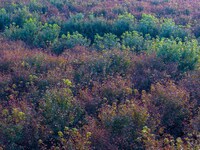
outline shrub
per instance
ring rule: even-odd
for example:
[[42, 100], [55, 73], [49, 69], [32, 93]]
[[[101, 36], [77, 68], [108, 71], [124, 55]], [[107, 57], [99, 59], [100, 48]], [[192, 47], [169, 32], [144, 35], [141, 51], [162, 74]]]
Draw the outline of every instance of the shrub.
[[3, 8], [1, 8], [0, 11], [0, 31], [3, 31], [7, 25], [8, 27], [10, 23], [10, 17], [7, 11]]
[[197, 71], [191, 72], [186, 76], [180, 80], [180, 83], [179, 83], [181, 87], [184, 87], [190, 94], [190, 101], [195, 104], [195, 106], [196, 108], [200, 106], [200, 90], [196, 90], [199, 89], [200, 85], [200, 77], [199, 79], [200, 72], [198, 69]]
[[[54, 149], [56, 147], [58, 149], [71, 149], [69, 150], [76, 149], [91, 149], [91, 144], [90, 140], [91, 136], [91, 132], [82, 132], [82, 131], [75, 128], [70, 129], [69, 127], [65, 127], [63, 133], [62, 131], [58, 131], [58, 135], [57, 142], [52, 143], [51, 149]], [[40, 148], [43, 149], [47, 149], [49, 146], [50, 145], [46, 145], [40, 138], [39, 142]], [[58, 145], [60, 146], [57, 146]]]
[[[113, 150], [122, 149], [134, 149], [138, 150], [149, 149], [179, 150], [184, 149], [200, 149], [200, 113], [199, 109], [200, 103], [200, 87], [199, 44], [190, 33], [195, 34], [196, 38], [200, 35], [199, 28], [198, 0], [194, 0], [189, 4], [190, 0], [185, 1], [177, 0], [172, 1], [166, 0], [147, 0], [143, 1], [119, 0], [113, 1], [109, 0], [0, 0], [0, 135], [0, 149], [16, 150], [27, 149], [50, 149], [54, 150], [61, 149], [73, 150], [108, 149]], [[141, 16], [142, 12], [156, 15], [161, 19], [145, 14]], [[189, 6], [188, 10], [180, 10], [187, 5]], [[20, 40], [14, 42], [9, 40]], [[6, 39], [1, 35], [6, 35]], [[57, 56], [54, 54], [62, 54]]]
[[20, 29], [20, 34], [19, 32], [20, 36], [19, 34], [21, 40], [22, 40], [28, 44], [33, 45], [33, 41], [34, 41], [37, 34], [42, 25], [35, 19], [29, 18], [31, 19], [26, 20], [25, 24], [24, 24], [23, 28]]
[[82, 13], [78, 13], [78, 14], [70, 16], [70, 17], [67, 21], [62, 24], [61, 29], [61, 34], [67, 34], [68, 32], [71, 33], [76, 32], [76, 31], [80, 33], [82, 24], [80, 23], [82, 23], [84, 19], [84, 15]]
[[107, 50], [116, 49], [114, 48], [118, 49], [120, 46], [119, 40], [116, 35], [109, 33], [105, 34], [103, 35], [105, 36], [101, 36], [97, 34], [96, 36], [95, 34], [94, 47], [98, 50]]
[[124, 13], [124, 14], [118, 16], [118, 17], [113, 23], [113, 33], [117, 35], [119, 38], [124, 32], [133, 30], [136, 27], [134, 27], [136, 20], [135, 22], [135, 18], [132, 14], [128, 13]]
[[123, 76], [127, 73], [130, 68], [131, 65], [130, 58], [127, 53], [125, 53], [118, 51], [113, 51], [111, 52], [105, 52], [103, 55], [96, 58], [93, 58], [89, 61], [78, 68], [75, 73], [74, 77], [76, 82], [80, 84], [88, 84], [91, 79], [93, 79], [93, 81], [98, 80], [102, 81], [102, 79], [107, 77], [108, 76], [113, 76], [118, 74], [122, 76]]
[[18, 25], [17, 27], [15, 23], [12, 24], [8, 26], [10, 27], [6, 27], [4, 34], [5, 36], [11, 40], [19, 40], [20, 38], [20, 29]]
[[136, 104], [132, 101], [127, 101], [126, 103], [122, 103], [118, 105], [115, 103], [112, 104], [112, 106], [108, 105], [103, 106], [100, 110], [99, 115], [98, 115], [101, 122], [106, 129], [111, 132], [111, 142], [113, 142], [117, 145], [119, 149], [130, 149], [137, 148], [142, 145], [136, 140], [140, 137], [140, 132], [145, 125], [147, 120], [148, 114], [146, 110], [141, 108]]
[[96, 120], [94, 120], [96, 119], [91, 117], [89, 118], [88, 119], [88, 125], [86, 126], [87, 130], [91, 132], [92, 133], [91, 136], [91, 143], [92, 147], [98, 147], [100, 149], [118, 149], [117, 145], [114, 144], [116, 143], [111, 143], [110, 138], [110, 134], [105, 128], [101, 127], [100, 126]]
[[21, 28], [31, 16], [30, 12], [28, 11], [26, 7], [24, 8], [20, 9], [22, 8], [15, 9], [12, 15], [12, 22], [13, 22], [18, 26]]
[[62, 35], [62, 37], [58, 39], [56, 40], [58, 41], [55, 41], [52, 48], [53, 52], [57, 54], [61, 54], [64, 50], [64, 49], [68, 49], [72, 48], [76, 46], [88, 46], [90, 45], [90, 41], [82, 35], [80, 33], [76, 32], [74, 32], [71, 34], [70, 35], [69, 31], [67, 35]]
[[9, 61], [4, 58], [1, 58], [0, 63], [0, 72], [5, 74], [10, 72], [11, 70], [11, 68], [12, 62]]
[[1, 111], [0, 116], [0, 135], [1, 133], [0, 141], [0, 145], [7, 149], [20, 149], [24, 148], [26, 149], [31, 147], [35, 149], [37, 149], [37, 139], [39, 135], [40, 137], [39, 129], [36, 124], [33, 123], [37, 122], [36, 120], [37, 116], [35, 116], [34, 112], [35, 114], [34, 107], [32, 110], [32, 107], [25, 102], [25, 100], [19, 104], [15, 99], [12, 99], [13, 103], [6, 106], [7, 107], [2, 108], [2, 104], [0, 110]]
[[68, 80], [64, 80], [64, 84], [66, 84], [66, 88], [64, 88], [52, 90], [47, 91], [43, 99], [45, 100], [40, 103], [41, 112], [44, 120], [44, 122], [48, 127], [49, 129], [55, 133], [59, 133], [58, 132], [63, 130], [65, 126], [70, 127], [75, 127], [79, 122], [80, 121], [84, 119], [83, 114], [84, 116], [83, 111], [80, 106], [75, 100], [73, 97], [72, 92], [69, 88], [73, 85]]
[[164, 13], [168, 15], [172, 15], [176, 14], [176, 10], [177, 12], [176, 8], [171, 7], [167, 7], [164, 9]]
[[150, 109], [151, 118], [155, 121], [157, 121], [157, 128], [159, 131], [159, 128], [163, 128], [165, 133], [168, 133], [172, 135], [177, 138], [177, 137], [181, 137], [184, 133], [184, 129], [185, 121], [189, 119], [190, 113], [190, 109], [191, 105], [189, 103], [189, 97], [188, 93], [184, 90], [178, 87], [173, 83], [172, 82], [168, 82], [165, 86], [159, 83], [156, 84], [151, 86], [151, 90], [150, 95], [143, 93], [142, 97], [143, 101], [148, 102], [146, 103], [150, 102], [149, 111]]
[[136, 31], [131, 31], [133, 32], [127, 32], [123, 33], [122, 38], [121, 36], [122, 40], [122, 48], [129, 49], [133, 51], [140, 52], [138, 51], [144, 50], [144, 39], [142, 35]]
[[199, 62], [199, 58], [200, 46], [199, 48], [198, 43], [196, 40], [192, 40], [190, 41], [186, 41], [183, 45], [183, 47], [181, 53], [181, 61], [179, 63], [179, 70], [183, 71], [194, 70], [197, 66]]
[[158, 45], [154, 46], [157, 48], [156, 53], [157, 51], [157, 56], [161, 58], [162, 60], [163, 58], [163, 61], [167, 63], [168, 62], [173, 62], [178, 63], [180, 60], [181, 56], [182, 42], [178, 42], [177, 44], [177, 41], [168, 39], [161, 39], [159, 43], [158, 41]]
[[111, 24], [110, 22], [101, 17], [95, 17], [92, 15], [91, 14], [88, 18], [88, 19], [81, 23], [82, 25], [82, 29], [80, 33], [82, 34], [92, 41], [93, 44], [95, 37], [96, 34], [100, 34], [98, 35], [102, 36], [106, 33], [112, 32], [111, 31], [112, 29]]
[[172, 34], [172, 37], [177, 38], [183, 39], [181, 40], [183, 41], [188, 37], [190, 36], [189, 32], [181, 26], [179, 26], [177, 25], [174, 30]]
[[35, 73], [33, 74], [43, 74], [48, 73], [48, 71], [56, 67], [56, 66], [58, 62], [57, 63], [52, 60], [50, 60], [51, 58], [48, 59], [48, 58], [45, 54], [41, 53], [39, 55], [39, 53], [36, 55], [32, 55], [31, 57], [27, 57], [23, 59], [22, 63], [22, 67], [27, 70], [31, 70]]
[[199, 24], [197, 25], [193, 28], [193, 32], [196, 38], [200, 38], [200, 25]]
[[153, 50], [154, 48], [156, 52], [158, 57], [159, 57], [166, 63], [170, 62], [177, 63], [180, 71], [184, 72], [188, 70], [192, 70], [195, 69], [195, 68], [198, 63], [199, 56], [198, 56], [200, 49], [196, 40], [186, 41], [187, 42], [182, 42], [179, 40], [161, 39], [162, 40], [157, 39], [154, 43], [153, 46]]
[[160, 37], [170, 38], [172, 36], [173, 32], [174, 31], [176, 26], [172, 19], [164, 19], [163, 23], [161, 25], [160, 33]]
[[194, 130], [198, 131], [199, 133], [200, 131], [200, 107], [197, 111], [197, 113], [194, 117], [191, 122], [192, 127], [193, 125]]
[[33, 12], [40, 13], [44, 14], [48, 12], [48, 6], [44, 5], [44, 2], [43, 4], [38, 1], [34, 0], [33, 0], [29, 2], [27, 7], [28, 7], [30, 12], [35, 13]]
[[[114, 102], [121, 102], [126, 100], [132, 93], [132, 87], [131, 82], [127, 79], [122, 78], [124, 77], [118, 76], [108, 76], [107, 79], [106, 79], [99, 83], [98, 82], [94, 82], [94, 84], [92, 88], [92, 94], [94, 98], [100, 97], [100, 99], [104, 99], [106, 100], [105, 102], [111, 104]], [[104, 103], [103, 102], [99, 102], [102, 103]]]
[[66, 34], [68, 32], [72, 33], [77, 31], [78, 32], [89, 39], [93, 42], [96, 34], [98, 34], [102, 36], [105, 33], [107, 33], [111, 31], [111, 24], [103, 18], [98, 18], [93, 16], [93, 15], [88, 18], [84, 17], [82, 14], [78, 14], [74, 16], [73, 16], [66, 22], [62, 25], [62, 29], [61, 33], [64, 34]]
[[142, 54], [138, 56], [137, 56], [134, 61], [133, 64], [134, 64], [134, 68], [132, 70], [131, 78], [134, 85], [134, 88], [138, 89], [140, 91], [144, 90], [149, 92], [151, 84], [153, 84], [159, 82], [163, 82], [163, 80], [173, 79], [176, 80], [176, 78], [179, 74], [178, 68], [177, 64], [173, 63], [164, 63], [162, 59], [158, 58], [155, 54], [147, 55]]
[[[179, 137], [175, 139], [175, 138], [167, 134], [162, 135], [162, 137], [157, 139], [155, 134], [152, 134], [151, 130], [146, 126], [145, 126], [142, 131], [142, 137], [141, 139], [145, 147], [145, 149], [150, 149], [148, 148], [155, 149], [199, 149], [199, 138], [195, 139], [194, 139], [191, 137], [195, 135], [190, 135], [189, 137], [181, 138]], [[194, 136], [198, 136], [198, 133], [197, 135]]]
[[41, 28], [40, 30], [35, 37], [35, 41], [34, 39], [33, 43], [36, 47], [45, 48], [49, 47], [56, 41], [58, 37], [60, 32], [60, 28], [57, 24], [53, 24], [53, 25], [45, 23]]
[[143, 33], [143, 35], [150, 34], [150, 36], [155, 37], [156, 37], [157, 34], [158, 36], [159, 28], [159, 20], [155, 17], [151, 15], [145, 14], [144, 15], [143, 13], [142, 18], [139, 22], [137, 28], [138, 31]]
[[181, 38], [183, 41], [189, 34], [183, 27], [176, 25], [174, 21], [171, 20], [173, 19], [164, 19], [164, 21], [161, 25], [160, 37], [171, 38], [169, 37], [177, 38]]
[[[12, 108], [11, 113], [10, 113], [8, 109], [5, 109], [1, 110], [2, 116], [1, 116], [3, 119], [1, 121], [1, 135], [3, 135], [6, 137], [1, 137], [3, 140], [3, 141], [0, 142], [6, 142], [4, 139], [6, 139], [10, 140], [10, 148], [15, 146], [19, 141], [19, 144], [24, 137], [23, 131], [23, 127], [25, 123], [26, 118], [26, 114], [18, 109], [19, 108]], [[5, 118], [8, 118], [9, 114], [10, 116], [10, 124], [9, 121]], [[4, 127], [4, 131], [2, 128], [2, 127]], [[14, 124], [15, 122], [16, 124], [16, 125]], [[2, 144], [4, 143], [0, 143]]]

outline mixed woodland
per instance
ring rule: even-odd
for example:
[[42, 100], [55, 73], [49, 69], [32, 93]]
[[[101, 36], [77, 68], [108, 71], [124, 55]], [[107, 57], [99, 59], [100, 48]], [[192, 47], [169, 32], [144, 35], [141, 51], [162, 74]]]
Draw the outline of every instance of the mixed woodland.
[[53, 150], [200, 150], [200, 6], [200, 0], [0, 0], [0, 150], [44, 150], [48, 149]]

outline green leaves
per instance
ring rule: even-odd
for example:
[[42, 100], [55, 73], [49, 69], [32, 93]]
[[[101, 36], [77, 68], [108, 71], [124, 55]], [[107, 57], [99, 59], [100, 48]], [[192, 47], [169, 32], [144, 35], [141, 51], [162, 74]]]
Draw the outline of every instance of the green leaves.
[[114, 21], [113, 26], [113, 33], [117, 35], [117, 36], [121, 36], [124, 32], [129, 31], [131, 31], [134, 27], [136, 21], [134, 16], [131, 14], [126, 12], [126, 13], [123, 14], [118, 16], [118, 18]]
[[174, 30], [175, 30], [175, 26], [176, 26], [174, 21], [171, 19], [164, 19], [162, 24], [161, 25], [160, 35], [161, 37], [170, 38], [171, 37]]
[[153, 37], [156, 37], [157, 33], [158, 35], [159, 29], [159, 20], [155, 17], [152, 15], [147, 14], [143, 14], [142, 17], [142, 19], [140, 20], [138, 25], [137, 28], [138, 31], [143, 33], [143, 35], [149, 34]]
[[3, 7], [1, 10], [0, 8], [0, 31], [4, 30], [6, 26], [8, 26], [10, 22], [10, 16], [9, 15]]
[[143, 50], [145, 49], [143, 49], [144, 43], [144, 39], [142, 35], [136, 31], [131, 31], [133, 32], [125, 32], [122, 36], [122, 47], [123, 45], [125, 49], [130, 49], [130, 50], [138, 52], [138, 51]]
[[120, 45], [119, 41], [120, 41], [117, 37], [116, 35], [109, 33], [108, 34], [104, 34], [104, 36], [103, 37], [97, 34], [95, 37], [94, 46], [96, 49], [101, 50], [110, 50], [116, 48], [116, 49], [120, 47]]
[[64, 81], [64, 82], [67, 86], [66, 88], [56, 89], [51, 90], [47, 91], [45, 95], [44, 94], [43, 102], [41, 102], [40, 107], [42, 111], [42, 114], [44, 118], [44, 120], [48, 125], [50, 129], [56, 132], [61, 131], [66, 126], [73, 126], [77, 124], [82, 118], [83, 112], [77, 101], [74, 104], [74, 100], [72, 92], [70, 88], [70, 85], [73, 83], [67, 79], [62, 80]]
[[73, 32], [71, 35], [68, 31], [67, 35], [65, 35], [63, 34], [61, 38], [57, 39], [53, 44], [52, 49], [53, 52], [57, 54], [61, 54], [64, 50], [64, 49], [68, 49], [73, 48], [76, 46], [88, 46], [90, 45], [90, 41], [82, 35], [80, 33], [76, 32]]
[[166, 63], [177, 63], [178, 65], [179, 70], [183, 72], [190, 70], [193, 70], [197, 66], [199, 58], [200, 46], [199, 48], [197, 40], [192, 40], [184, 42], [180, 42], [182, 41], [179, 39], [176, 40], [163, 38], [164, 39], [157, 39], [153, 42], [152, 46], [152, 50], [156, 52], [157, 56], [158, 57], [159, 57]]
[[19, 28], [19, 39], [20, 39], [28, 43], [29, 44], [33, 45], [33, 41], [35, 40], [35, 37], [39, 30], [42, 26], [40, 22], [38, 22], [35, 18], [31, 18], [27, 20], [26, 21], [26, 22], [22, 28]]
[[47, 48], [51, 46], [57, 39], [59, 35], [60, 31], [60, 27], [56, 24], [51, 24], [45, 23], [41, 28], [37, 35], [36, 36], [34, 41], [33, 44], [37, 47]]

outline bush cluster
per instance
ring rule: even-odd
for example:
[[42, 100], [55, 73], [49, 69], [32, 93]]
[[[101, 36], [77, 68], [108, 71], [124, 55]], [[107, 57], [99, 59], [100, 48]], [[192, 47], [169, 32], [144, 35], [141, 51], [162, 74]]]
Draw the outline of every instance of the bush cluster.
[[[155, 0], [137, 1], [127, 0], [122, 2], [109, 0], [87, 0], [83, 1], [75, 0], [13, 0], [7, 1], [0, 3], [0, 108], [0, 149], [16, 150], [21, 149], [53, 149], [85, 150], [100, 149], [104, 150], [133, 149], [139, 150], [148, 149], [180, 150], [185, 149], [200, 150], [200, 80], [199, 55], [200, 51], [198, 26], [193, 19], [197, 18], [197, 1], [193, 0], [185, 11], [181, 6], [188, 6], [188, 0], [183, 1], [177, 0], [169, 1], [165, 0], [161, 1]], [[193, 13], [191, 6], [195, 11]]]

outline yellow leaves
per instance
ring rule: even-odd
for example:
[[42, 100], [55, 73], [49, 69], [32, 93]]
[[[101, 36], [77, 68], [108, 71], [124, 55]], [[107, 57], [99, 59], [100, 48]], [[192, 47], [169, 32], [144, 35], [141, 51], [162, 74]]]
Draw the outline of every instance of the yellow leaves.
[[148, 97], [146, 91], [144, 90], [142, 90], [142, 94], [141, 98], [143, 103], [147, 102], [148, 101]]
[[38, 141], [38, 144], [42, 144], [43, 142], [40, 138]]
[[8, 109], [3, 109], [2, 112], [3, 117], [4, 116], [8, 116], [9, 114], [9, 113]]
[[26, 118], [26, 114], [18, 109], [19, 108], [13, 108], [12, 111], [12, 116], [15, 122], [17, 123], [21, 121], [24, 121]]
[[123, 20], [121, 19], [133, 21], [134, 22], [135, 17], [130, 13], [126, 12], [125, 14], [121, 15], [118, 16], [118, 19]]
[[170, 143], [168, 142], [170, 142], [168, 138], [166, 138], [164, 140], [164, 144], [166, 145]]
[[25, 114], [26, 113], [20, 112], [19, 111], [18, 116], [20, 120], [25, 120], [26, 117]]
[[133, 93], [134, 91], [134, 95], [139, 95], [139, 91], [136, 89], [134, 89]]
[[153, 92], [155, 91], [155, 86], [153, 85], [152, 84], [150, 89], [152, 93]]
[[182, 146], [183, 142], [181, 138], [179, 136], [176, 140], [177, 150], [182, 150], [184, 148]]
[[67, 86], [71, 87], [72, 86], [72, 82], [68, 79], [63, 79], [64, 84]]
[[117, 118], [128, 118], [130, 120], [136, 121], [137, 123], [142, 125], [147, 119], [149, 115], [146, 110], [139, 107], [139, 106], [135, 104], [134, 100], [126, 100], [126, 102], [117, 105], [117, 103], [113, 103], [112, 106], [108, 105], [106, 105], [100, 109], [99, 117], [103, 124], [106, 125], [110, 124], [111, 123]]
[[146, 134], [149, 133], [150, 129], [146, 126], [144, 126], [142, 132], [142, 133]]
[[69, 127], [65, 127], [64, 129], [64, 133], [68, 135], [69, 133]]
[[164, 127], [161, 127], [159, 130], [159, 133], [161, 136], [164, 132]]
[[25, 66], [25, 62], [23, 60], [21, 64], [24, 68]]
[[64, 143], [66, 142], [66, 139], [62, 138], [61, 137], [61, 142]]
[[35, 75], [29, 75], [30, 82], [31, 81], [35, 81], [33, 80], [37, 79], [39, 78]]
[[59, 130], [58, 135], [59, 137], [63, 137], [65, 135], [60, 131]]
[[87, 132], [86, 137], [88, 139], [91, 137], [92, 133], [91, 132]]
[[13, 116], [17, 115], [19, 111], [17, 108], [13, 108], [12, 112]]
[[17, 87], [16, 84], [13, 84], [12, 87], [14, 89]]
[[[58, 139], [60, 142], [62, 147], [62, 149], [69, 149], [69, 145], [72, 149], [78, 149], [82, 150], [84, 149], [88, 149], [89, 145], [90, 147], [91, 142], [89, 140], [92, 134], [91, 132], [86, 132], [82, 130], [80, 131], [76, 128], [72, 128], [70, 129], [69, 127], [65, 127], [64, 130], [64, 132], [60, 131], [57, 133], [59, 137]], [[60, 146], [56, 148], [60, 149], [61, 147], [60, 147]]]
[[126, 88], [125, 89], [125, 93], [128, 94], [132, 94], [132, 89], [128, 87]]

